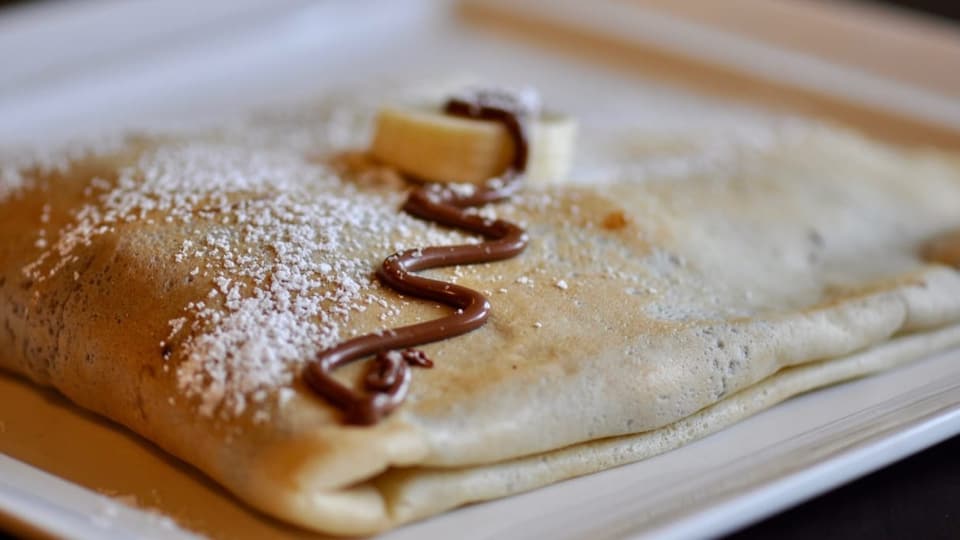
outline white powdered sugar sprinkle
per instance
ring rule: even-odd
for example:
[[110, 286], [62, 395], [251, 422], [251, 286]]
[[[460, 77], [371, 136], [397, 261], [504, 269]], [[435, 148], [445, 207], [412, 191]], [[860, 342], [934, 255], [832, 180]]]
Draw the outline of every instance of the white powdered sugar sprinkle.
[[209, 288], [182, 308], [182, 314], [169, 321], [169, 335], [159, 344], [183, 394], [197, 402], [200, 415], [227, 418], [250, 413], [255, 422], [269, 420], [266, 404], [286, 404], [294, 395], [289, 387], [305, 363], [318, 352], [339, 342], [352, 315], [375, 307], [381, 322], [399, 316], [400, 308], [382, 299], [383, 290], [374, 278], [374, 271], [385, 256], [398, 249], [426, 245], [459, 243], [468, 240], [464, 235], [419, 221], [398, 210], [404, 193], [394, 188], [360, 187], [290, 149], [267, 149], [244, 141], [235, 142], [214, 141], [166, 144], [143, 154], [135, 164], [120, 170], [116, 182], [91, 181], [91, 202], [76, 211], [73, 222], [51, 238], [49, 247], [23, 272], [36, 281], [47, 280], [75, 259], [77, 249], [127, 223], [164, 223], [185, 233], [179, 250], [166, 256], [170, 265], [180, 265], [197, 284], [210, 283]]
[[120, 149], [124, 143], [123, 137], [115, 135], [104, 135], [80, 141], [67, 141], [48, 146], [36, 145], [27, 145], [0, 149], [0, 202], [22, 189], [29, 188], [36, 174], [45, 175], [67, 171], [73, 161], [93, 155], [106, 154]]

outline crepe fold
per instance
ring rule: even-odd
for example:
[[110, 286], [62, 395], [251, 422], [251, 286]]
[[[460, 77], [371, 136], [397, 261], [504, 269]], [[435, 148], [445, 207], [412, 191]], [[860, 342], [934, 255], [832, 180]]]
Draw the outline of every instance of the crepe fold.
[[[704, 436], [800, 392], [882, 370], [959, 344], [960, 276], [953, 268], [923, 261], [917, 254], [923, 241], [960, 225], [960, 165], [950, 156], [888, 148], [822, 127], [772, 136], [762, 144], [731, 146], [719, 161], [696, 167], [698, 153], [670, 158], [684, 167], [655, 167], [642, 155], [620, 168], [616, 177], [595, 185], [530, 186], [514, 201], [480, 210], [525, 224], [532, 240], [527, 253], [508, 261], [430, 273], [487, 292], [494, 309], [490, 322], [477, 332], [422, 347], [437, 367], [415, 371], [409, 400], [388, 419], [372, 427], [343, 426], [336, 411], [299, 382], [298, 371], [317, 351], [344, 337], [440, 316], [445, 308], [399, 296], [375, 284], [371, 271], [395, 248], [465, 240], [463, 236], [400, 214], [404, 186], [361, 175], [339, 174], [314, 160], [308, 144], [269, 146], [248, 136], [136, 141], [110, 154], [79, 159], [57, 171], [39, 166], [20, 170], [0, 199], [0, 367], [59, 390], [76, 403], [130, 428], [210, 476], [256, 509], [311, 529], [338, 534], [371, 534], [464, 504], [506, 495], [648, 457]], [[356, 364], [339, 373], [354, 384], [363, 367]]]

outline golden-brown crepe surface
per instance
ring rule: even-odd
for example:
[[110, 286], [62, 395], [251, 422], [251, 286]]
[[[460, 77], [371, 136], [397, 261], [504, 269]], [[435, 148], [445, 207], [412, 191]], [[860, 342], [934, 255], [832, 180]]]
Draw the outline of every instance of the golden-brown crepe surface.
[[[334, 533], [367, 534], [474, 500], [500, 496], [648, 456], [681, 444], [802, 391], [897, 364], [958, 343], [960, 280], [955, 270], [918, 259], [919, 244], [960, 224], [960, 167], [947, 156], [897, 151], [816, 126], [772, 130], [761, 143], [726, 144], [720, 157], [697, 146], [687, 155], [626, 160], [599, 185], [530, 186], [512, 202], [480, 210], [525, 224], [532, 240], [526, 253], [509, 261], [429, 272], [487, 293], [494, 308], [490, 322], [477, 332], [423, 347], [437, 367], [415, 371], [409, 400], [387, 420], [373, 427], [342, 426], [338, 413], [301, 384], [298, 371], [319, 350], [351, 336], [443, 315], [448, 309], [397, 295], [377, 284], [372, 272], [384, 257], [402, 248], [468, 241], [470, 236], [425, 223], [398, 211], [406, 186], [374, 174], [340, 174], [326, 165], [323, 124], [312, 133], [272, 138], [276, 125], [225, 135], [136, 140], [64, 167], [3, 168], [0, 196], [0, 366], [57, 389], [79, 404], [124, 424], [202, 470], [258, 509], [304, 526]], [[353, 382], [361, 365], [337, 373]]]

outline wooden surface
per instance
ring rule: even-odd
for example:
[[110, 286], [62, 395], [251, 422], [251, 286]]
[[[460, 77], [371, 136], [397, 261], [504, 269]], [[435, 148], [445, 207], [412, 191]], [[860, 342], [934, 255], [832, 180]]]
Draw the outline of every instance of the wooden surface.
[[803, 52], [822, 59], [960, 99], [960, 29], [945, 21], [908, 14], [899, 10], [868, 4], [821, 0], [724, 0], [720, 1], [684, 0], [622, 0], [702, 24], [736, 33], [743, 36], [786, 49]]
[[[960, 29], [870, 6], [807, 0], [726, 0], [719, 2], [688, 0], [616, 0], [645, 12], [652, 12], [728, 34], [764, 43], [779, 50], [820, 60], [881, 81], [886, 80], [960, 103]], [[842, 123], [880, 139], [900, 144], [960, 150], [960, 127], [890, 108], [882, 108], [845, 95], [793, 83], [775, 76], [771, 77], [745, 66], [726, 64], [647, 39], [639, 29], [635, 36], [618, 32], [600, 33], [597, 28], [539, 15], [534, 10], [514, 9], [508, 1], [468, 0], [460, 3], [460, 11], [466, 20], [503, 35], [563, 51], [587, 61], [599, 62], [708, 94]]]

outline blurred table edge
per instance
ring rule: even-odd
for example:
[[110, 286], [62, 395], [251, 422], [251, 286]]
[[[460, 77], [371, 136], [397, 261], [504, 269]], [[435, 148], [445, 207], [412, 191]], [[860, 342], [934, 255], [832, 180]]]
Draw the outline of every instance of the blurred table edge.
[[[696, 91], [728, 99], [845, 124], [881, 140], [906, 145], [960, 150], [960, 72], [954, 60], [960, 58], [960, 29], [932, 19], [911, 16], [899, 11], [860, 3], [784, 0], [734, 0], [718, 3], [689, 0], [598, 0], [586, 11], [576, 0], [461, 0], [457, 9], [466, 22], [509, 37], [554, 49], [586, 61], [598, 62]], [[922, 59], [905, 66], [904, 59]]]

